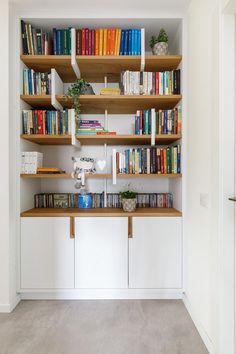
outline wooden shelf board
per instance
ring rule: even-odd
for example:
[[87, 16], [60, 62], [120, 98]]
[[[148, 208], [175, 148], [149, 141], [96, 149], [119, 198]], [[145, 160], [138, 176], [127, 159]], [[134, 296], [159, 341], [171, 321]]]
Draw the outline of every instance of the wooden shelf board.
[[50, 72], [51, 68], [55, 68], [57, 72], [61, 78], [63, 82], [67, 82], [68, 83], [73, 82], [76, 80], [76, 76], [71, 65], [71, 56], [69, 55], [21, 55], [21, 59], [27, 67], [32, 69], [36, 71], [37, 72]]
[[48, 108], [52, 109], [51, 99], [51, 95], [21, 95], [20, 97], [24, 102], [28, 104], [34, 108], [40, 108], [44, 109]]
[[[168, 178], [178, 178], [182, 177], [182, 174], [117, 174], [117, 178]], [[70, 173], [54, 174], [49, 174], [43, 173], [45, 174], [21, 174], [21, 177], [27, 179], [37, 179], [41, 178], [58, 179], [72, 179], [71, 175]], [[100, 178], [112, 178], [112, 174], [110, 173], [92, 173], [90, 174], [86, 174], [86, 178], [95, 178], [93, 179]]]
[[[172, 109], [179, 103], [182, 98], [181, 95], [139, 95], [135, 96], [129, 95], [106, 96], [102, 95], [80, 95], [81, 113], [86, 114], [104, 114], [104, 111], [107, 110], [109, 114], [134, 114], [137, 110], [141, 110], [153, 108], [158, 109]], [[68, 98], [63, 95], [57, 95], [56, 97], [59, 102], [63, 107], [67, 108], [71, 108], [73, 104], [73, 98]]]
[[21, 137], [22, 139], [35, 143], [42, 145], [71, 145], [71, 136], [69, 135], [53, 135], [33, 134], [30, 135], [26, 134], [22, 134]]
[[[106, 144], [111, 145], [150, 145], [151, 143], [151, 135], [77, 135], [77, 139], [81, 144], [82, 145], [102, 145], [106, 143]], [[166, 135], [162, 134], [164, 135], [156, 135], [156, 144], [169, 144], [179, 139], [181, 139], [181, 135], [180, 134], [170, 135]]]
[[[76, 59], [81, 72], [81, 76], [86, 80], [90, 82], [104, 82], [104, 76], [107, 76], [108, 82], [118, 82], [120, 77], [120, 72], [123, 70], [130, 70], [139, 71], [141, 58], [140, 56], [76, 56]], [[49, 72], [51, 68], [55, 68], [60, 76], [63, 82], [73, 82], [77, 79], [71, 65], [71, 57], [67, 55], [21, 55], [21, 59], [26, 66], [40, 72]], [[182, 55], [175, 55], [159, 56], [147, 55], [145, 58], [145, 71], [153, 71], [172, 70], [178, 67], [182, 59]]]
[[117, 208], [113, 208], [81, 209], [77, 208], [59, 209], [44, 208], [36, 209], [34, 208], [21, 213], [21, 217], [126, 217], [130, 216], [137, 217], [181, 217], [183, 213], [173, 208], [139, 208], [134, 212], [125, 212], [121, 209]]

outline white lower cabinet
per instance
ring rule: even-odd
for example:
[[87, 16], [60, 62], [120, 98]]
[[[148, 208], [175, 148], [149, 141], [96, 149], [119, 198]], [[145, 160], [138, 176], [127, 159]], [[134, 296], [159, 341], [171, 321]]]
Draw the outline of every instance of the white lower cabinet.
[[70, 229], [69, 218], [61, 217], [31, 217], [27, 218], [21, 218], [21, 289], [45, 289], [74, 288], [74, 240], [70, 238], [69, 233]]
[[128, 239], [127, 232], [128, 222], [127, 218], [117, 217], [85, 217], [83, 218], [75, 218], [75, 287], [78, 288], [128, 288]]
[[161, 217], [137, 218], [133, 217], [133, 238], [129, 240], [129, 288], [137, 288], [176, 289], [182, 287], [182, 230], [181, 232], [182, 219], [177, 217]]

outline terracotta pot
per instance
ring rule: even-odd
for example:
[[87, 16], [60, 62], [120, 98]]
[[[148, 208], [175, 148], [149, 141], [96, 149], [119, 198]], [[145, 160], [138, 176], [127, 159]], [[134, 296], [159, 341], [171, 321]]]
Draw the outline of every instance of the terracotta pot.
[[136, 198], [131, 199], [127, 199], [123, 198], [122, 201], [123, 210], [126, 212], [132, 212], [136, 210], [136, 206], [137, 202]]

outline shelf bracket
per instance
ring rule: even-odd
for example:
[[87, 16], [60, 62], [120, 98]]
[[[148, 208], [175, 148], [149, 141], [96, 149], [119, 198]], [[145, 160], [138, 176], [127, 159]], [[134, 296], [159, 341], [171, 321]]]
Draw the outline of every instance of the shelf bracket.
[[128, 218], [128, 238], [133, 238], [133, 231], [132, 218], [130, 215]]
[[63, 109], [62, 105], [58, 102], [56, 98], [56, 94], [61, 94], [63, 91], [63, 83], [60, 77], [55, 69], [51, 69], [51, 105], [57, 110], [63, 110]]
[[75, 74], [77, 79], [80, 79], [81, 77], [81, 73], [78, 65], [76, 59], [76, 33], [75, 28], [71, 28], [71, 65]]
[[116, 149], [113, 149], [112, 152], [112, 181], [113, 185], [116, 185], [117, 181], [117, 177], [116, 162]]
[[75, 237], [75, 226], [74, 217], [70, 217], [70, 239], [74, 239]]

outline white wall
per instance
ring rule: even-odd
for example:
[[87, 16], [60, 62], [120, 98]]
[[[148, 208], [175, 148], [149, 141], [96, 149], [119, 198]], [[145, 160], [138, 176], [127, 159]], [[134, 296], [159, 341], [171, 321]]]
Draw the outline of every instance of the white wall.
[[[185, 228], [186, 253], [185, 268], [185, 302], [210, 352], [214, 352], [215, 340], [215, 330], [216, 300], [217, 295], [216, 291], [218, 226], [218, 209], [219, 205], [218, 196], [219, 173], [218, 169], [219, 157], [218, 139], [219, 111], [218, 83], [219, 79], [219, 19], [218, 0], [192, 0], [187, 12], [188, 30], [188, 80], [187, 145], [187, 172]], [[205, 197], [206, 206], [201, 205], [200, 200], [201, 193]]]

